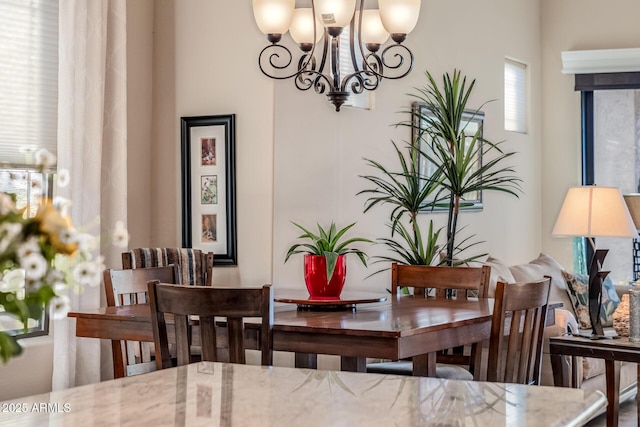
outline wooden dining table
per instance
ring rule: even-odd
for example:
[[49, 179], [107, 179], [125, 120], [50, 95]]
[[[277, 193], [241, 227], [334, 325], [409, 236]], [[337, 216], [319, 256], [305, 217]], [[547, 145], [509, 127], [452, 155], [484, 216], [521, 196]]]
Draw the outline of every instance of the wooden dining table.
[[[298, 310], [296, 304], [276, 303], [274, 308], [273, 345], [274, 351], [295, 352], [295, 366], [303, 368], [317, 368], [317, 354], [335, 355], [341, 357], [341, 370], [363, 372], [366, 368], [366, 358], [395, 359], [413, 358], [413, 374], [420, 376], [435, 376], [437, 351], [487, 340], [490, 336], [493, 299], [446, 300], [387, 294], [386, 301], [359, 305], [350, 310], [336, 311], [318, 311]], [[150, 309], [148, 305], [141, 304], [118, 307], [104, 307], [92, 310], [70, 312], [69, 317], [76, 319], [76, 336], [80, 337], [153, 342]], [[280, 300], [298, 291], [275, 288], [275, 300]], [[251, 336], [252, 327], [250, 323], [246, 329]], [[553, 313], [548, 317], [553, 319]]]

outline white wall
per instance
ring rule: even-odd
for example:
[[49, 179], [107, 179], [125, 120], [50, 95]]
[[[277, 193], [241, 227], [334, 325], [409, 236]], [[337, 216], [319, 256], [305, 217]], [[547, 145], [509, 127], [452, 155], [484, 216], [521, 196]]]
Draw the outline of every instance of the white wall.
[[[536, 256], [540, 249], [540, 81], [539, 2], [526, 0], [477, 2], [453, 1], [423, 1], [418, 26], [405, 42], [415, 55], [415, 66], [411, 74], [402, 80], [384, 81], [375, 94], [376, 107], [374, 111], [347, 109], [336, 113], [324, 95], [298, 91], [291, 81], [276, 82], [275, 130], [274, 241], [274, 282], [276, 286], [303, 287], [302, 256], [283, 264], [287, 248], [299, 233], [290, 220], [312, 227], [318, 222], [327, 225], [334, 219], [340, 227], [357, 220], [353, 234], [371, 238], [388, 237], [387, 220], [391, 208], [377, 208], [363, 215], [365, 197], [355, 195], [371, 185], [358, 176], [375, 172], [362, 158], [370, 158], [398, 170], [391, 141], [402, 143], [410, 140], [409, 128], [397, 128], [390, 126], [409, 117], [398, 112], [409, 108], [413, 99], [406, 94], [426, 85], [425, 71], [430, 71], [439, 82], [443, 73], [458, 69], [477, 82], [468, 107], [477, 108], [485, 101], [498, 100], [485, 105], [485, 137], [493, 141], [507, 140], [503, 148], [519, 153], [513, 162], [518, 175], [523, 179], [524, 194], [518, 199], [507, 195], [485, 192], [483, 212], [463, 212], [460, 216], [461, 235], [476, 234], [478, 240], [485, 241], [474, 253], [488, 252], [508, 262], [518, 262]], [[530, 84], [530, 130], [528, 134], [505, 132], [503, 126], [503, 70], [505, 56], [528, 63]], [[378, 265], [365, 269], [354, 256], [349, 262], [345, 289], [382, 291], [388, 286], [390, 272], [385, 272], [365, 280], [366, 276], [382, 267]], [[441, 226], [445, 225], [446, 214], [421, 214], [423, 224], [431, 217]], [[371, 254], [382, 253], [382, 248], [370, 247], [367, 251]]]

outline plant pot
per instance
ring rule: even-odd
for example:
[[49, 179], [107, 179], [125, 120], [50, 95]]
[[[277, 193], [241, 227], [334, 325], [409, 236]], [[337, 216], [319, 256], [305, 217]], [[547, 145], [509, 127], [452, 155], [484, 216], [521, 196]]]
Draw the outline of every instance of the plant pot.
[[336, 264], [331, 280], [327, 280], [326, 259], [324, 256], [307, 254], [304, 258], [304, 265], [305, 281], [307, 289], [311, 297], [339, 297], [344, 285], [346, 274], [346, 262], [345, 255], [339, 255]]

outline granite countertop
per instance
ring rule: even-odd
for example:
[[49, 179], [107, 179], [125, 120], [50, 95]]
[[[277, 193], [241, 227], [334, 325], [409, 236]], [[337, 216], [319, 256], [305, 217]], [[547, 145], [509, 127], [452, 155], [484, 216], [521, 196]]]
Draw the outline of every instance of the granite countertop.
[[452, 425], [559, 426], [581, 425], [607, 403], [601, 392], [562, 388], [412, 377], [274, 367], [268, 367], [202, 362], [196, 364], [34, 396], [0, 403], [0, 424], [13, 426], [56, 425], [75, 426], [100, 425], [255, 426], [395, 426]]

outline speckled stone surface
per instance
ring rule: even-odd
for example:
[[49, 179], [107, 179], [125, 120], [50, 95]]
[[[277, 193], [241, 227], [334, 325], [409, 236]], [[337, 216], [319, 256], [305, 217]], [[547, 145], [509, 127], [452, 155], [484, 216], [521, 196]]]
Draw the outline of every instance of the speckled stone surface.
[[602, 393], [572, 389], [492, 383], [274, 367], [266, 367], [202, 362], [182, 367], [34, 396], [0, 403], [0, 424], [15, 426], [63, 425], [68, 426], [106, 425], [155, 426], [165, 425], [188, 426], [392, 426], [560, 426], [581, 425], [607, 403]]

